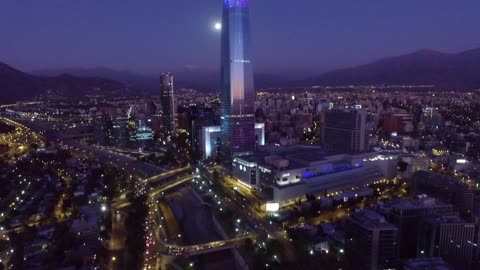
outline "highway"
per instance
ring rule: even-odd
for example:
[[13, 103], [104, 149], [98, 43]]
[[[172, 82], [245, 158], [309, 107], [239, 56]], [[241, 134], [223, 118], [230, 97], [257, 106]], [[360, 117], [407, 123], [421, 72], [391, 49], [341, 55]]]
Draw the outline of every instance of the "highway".
[[164, 179], [175, 175], [182, 172], [188, 172], [189, 169], [191, 169], [190, 165], [187, 165], [187, 166], [175, 169], [153, 176], [149, 178], [144, 179], [145, 184], [153, 184], [158, 181], [160, 181]]
[[168, 253], [168, 255], [177, 256], [181, 255], [182, 256], [191, 256], [203, 254], [236, 247], [243, 244], [245, 240], [251, 238], [255, 238], [255, 234], [254, 235], [248, 236], [230, 239], [206, 243], [195, 245], [182, 246], [174, 245], [166, 245]]
[[[144, 268], [147, 269], [160, 269], [161, 265], [166, 266], [168, 258], [165, 257], [166, 253], [166, 244], [164, 239], [168, 238], [173, 239], [179, 239], [182, 231], [180, 230], [175, 217], [169, 206], [163, 200], [157, 201], [159, 195], [171, 189], [194, 179], [194, 175], [188, 175], [172, 181], [165, 183], [159, 187], [153, 188], [148, 192], [148, 205], [149, 207], [146, 226], [147, 234]], [[146, 179], [146, 183], [156, 182], [160, 180], [168, 179], [177, 174], [187, 172], [189, 171], [190, 167], [186, 167], [177, 169]], [[117, 205], [120, 206], [127, 206], [129, 202], [124, 202], [123, 205]], [[164, 255], [159, 255], [162, 250]], [[162, 222], [163, 220], [163, 224], [158, 224]]]
[[[38, 105], [44, 103], [42, 102], [38, 102], [28, 101], [26, 102], [21, 102], [19, 103], [25, 106], [36, 105]], [[0, 104], [0, 109], [12, 108], [17, 106], [17, 104], [2, 104], [1, 106]]]
[[43, 142], [41, 136], [33, 132], [27, 127], [21, 124], [11, 120], [7, 118], [1, 118], [0, 116], [0, 121], [7, 123], [7, 124], [15, 127], [17, 129], [13, 132], [9, 133], [0, 134], [0, 145], [9, 145], [9, 148], [6, 152], [0, 153], [0, 157], [4, 158], [9, 156], [7, 162], [11, 163], [15, 162], [16, 158], [21, 156], [29, 152], [31, 144], [35, 143], [40, 146]]
[[93, 155], [96, 158], [103, 163], [114, 165], [124, 170], [140, 175], [145, 178], [151, 177], [166, 172], [164, 168], [140, 161], [135, 158], [125, 155], [92, 146], [86, 145], [72, 139], [65, 138], [62, 134], [61, 130], [59, 131], [54, 131], [51, 123], [43, 121], [33, 121], [20, 118], [21, 119], [15, 119], [3, 118], [5, 119], [24, 127], [28, 126], [28, 128], [37, 132], [45, 133], [45, 139], [52, 142], [58, 142], [66, 148], [70, 149], [72, 151], [76, 151], [85, 154]]
[[[165, 184], [158, 187], [154, 188], [149, 191], [148, 192], [148, 196], [152, 198], [155, 198], [163, 192], [165, 192], [172, 188], [185, 183], [194, 179], [194, 175], [188, 175], [186, 176], [171, 182], [165, 183]], [[125, 196], [123, 197], [115, 198], [112, 203], [112, 207], [117, 210], [123, 208], [127, 207], [131, 204]]]
[[189, 175], [175, 181], [168, 183], [156, 188], [151, 189], [148, 193], [149, 196], [154, 197], [155, 197], [159, 195], [163, 192], [165, 192], [172, 188], [173, 188], [186, 182], [190, 181], [194, 179], [194, 177], [193, 175]]
[[63, 145], [71, 150], [78, 151], [89, 154], [93, 155], [101, 162], [114, 165], [122, 169], [122, 170], [126, 170], [136, 174], [142, 175], [144, 177], [151, 177], [165, 172], [165, 169], [145, 162], [139, 161], [137, 159], [127, 156], [83, 144], [79, 142], [69, 139], [60, 139]]

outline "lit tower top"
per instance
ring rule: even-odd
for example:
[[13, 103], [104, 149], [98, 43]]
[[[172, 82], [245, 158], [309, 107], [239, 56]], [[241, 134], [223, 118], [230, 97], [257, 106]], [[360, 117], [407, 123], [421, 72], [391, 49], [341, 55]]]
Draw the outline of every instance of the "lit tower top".
[[224, 5], [230, 7], [230, 8], [235, 7], [244, 7], [244, 8], [248, 7], [248, 0], [224, 0]]
[[251, 39], [248, 0], [224, 0], [222, 27], [221, 62], [221, 87], [220, 91], [221, 107], [222, 153], [227, 160], [232, 158], [236, 155], [254, 152], [255, 148], [254, 115], [254, 108], [255, 94], [253, 78], [253, 72], [251, 60]]

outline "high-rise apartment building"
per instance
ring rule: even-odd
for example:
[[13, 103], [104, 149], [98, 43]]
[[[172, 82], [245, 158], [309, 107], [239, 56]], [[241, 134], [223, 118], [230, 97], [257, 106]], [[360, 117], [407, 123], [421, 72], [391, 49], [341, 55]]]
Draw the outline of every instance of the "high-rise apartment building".
[[223, 12], [221, 46], [221, 84], [220, 89], [221, 111], [221, 151], [225, 160], [232, 160], [232, 156], [255, 152], [255, 133], [254, 129], [255, 125], [254, 112], [255, 92], [253, 78], [253, 72], [251, 60], [251, 40], [249, 10], [249, 0], [224, 0]]

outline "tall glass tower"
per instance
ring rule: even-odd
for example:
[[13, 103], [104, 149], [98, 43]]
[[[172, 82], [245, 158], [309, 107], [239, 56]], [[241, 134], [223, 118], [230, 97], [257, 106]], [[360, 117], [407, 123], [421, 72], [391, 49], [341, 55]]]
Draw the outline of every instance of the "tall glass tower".
[[163, 127], [166, 134], [171, 135], [175, 135], [175, 113], [173, 87], [173, 77], [170, 73], [166, 73], [161, 75], [160, 80], [160, 95], [161, 103], [163, 114]]
[[230, 160], [235, 156], [254, 152], [255, 148], [255, 131], [254, 108], [255, 94], [253, 78], [253, 72], [251, 60], [251, 38], [248, 0], [224, 0], [223, 13], [221, 47], [221, 87], [220, 91], [221, 107], [221, 137], [222, 141], [221, 150], [224, 159]]

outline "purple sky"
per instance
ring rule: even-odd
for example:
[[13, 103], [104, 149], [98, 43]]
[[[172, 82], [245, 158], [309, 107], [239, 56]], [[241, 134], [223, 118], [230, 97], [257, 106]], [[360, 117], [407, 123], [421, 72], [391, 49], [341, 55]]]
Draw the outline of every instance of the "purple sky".
[[[213, 30], [213, 24], [221, 18], [222, 0], [88, 0], [76, 1], [54, 0], [20, 0], [14, 1], [0, 1], [0, 60], [26, 71], [47, 68], [86, 67], [108, 67], [116, 69], [125, 69], [142, 73], [158, 73], [165, 70], [173, 70], [187, 66], [213, 69], [219, 66], [220, 33]], [[406, 0], [396, 1], [374, 0], [363, 1], [355, 0], [250, 0], [252, 20], [254, 63], [255, 70], [263, 72], [296, 72], [303, 70], [314, 73], [336, 68], [365, 63], [379, 58], [413, 52], [418, 49], [429, 48], [447, 52], [455, 52], [480, 47], [480, 0]]]

